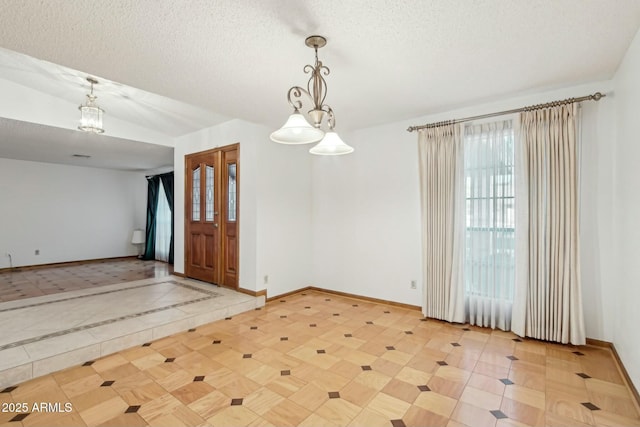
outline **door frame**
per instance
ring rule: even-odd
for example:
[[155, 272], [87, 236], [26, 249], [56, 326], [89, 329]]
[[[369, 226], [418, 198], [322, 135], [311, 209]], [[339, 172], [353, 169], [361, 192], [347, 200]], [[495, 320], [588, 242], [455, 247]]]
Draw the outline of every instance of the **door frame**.
[[188, 178], [189, 176], [188, 159], [195, 157], [214, 155], [219, 152], [220, 165], [219, 166], [221, 179], [217, 180], [223, 182], [226, 172], [225, 152], [236, 151], [236, 218], [235, 222], [236, 230], [236, 241], [235, 248], [237, 256], [236, 271], [236, 278], [235, 282], [232, 286], [224, 285], [225, 267], [224, 257], [227, 252], [226, 229], [226, 224], [228, 216], [228, 206], [227, 199], [224, 197], [228, 195], [228, 183], [224, 181], [225, 191], [216, 191], [220, 206], [219, 213], [220, 218], [218, 222], [219, 226], [218, 232], [219, 236], [218, 250], [219, 254], [218, 260], [219, 264], [217, 275], [210, 283], [214, 283], [220, 286], [224, 286], [235, 290], [239, 289], [240, 263], [240, 147], [240, 142], [232, 144], [192, 153], [185, 154], [184, 159], [184, 256], [184, 265], [185, 277], [189, 277], [187, 271], [189, 252], [189, 233], [188, 235], [190, 217], [189, 216], [191, 201], [187, 196], [189, 193], [188, 187], [191, 182]]

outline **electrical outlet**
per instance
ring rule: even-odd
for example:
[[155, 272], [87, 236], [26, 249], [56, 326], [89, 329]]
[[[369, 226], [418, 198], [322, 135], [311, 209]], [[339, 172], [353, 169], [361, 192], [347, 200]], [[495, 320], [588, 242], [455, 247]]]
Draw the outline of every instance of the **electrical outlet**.
[[268, 284], [269, 278], [268, 274], [267, 276], [266, 274], [264, 277], [264, 283], [265, 285]]
[[412, 289], [416, 289], [417, 287], [417, 281], [415, 280], [411, 280], [410, 284], [410, 288]]
[[38, 249], [35, 250], [35, 255], [39, 255], [40, 254], [40, 250]]

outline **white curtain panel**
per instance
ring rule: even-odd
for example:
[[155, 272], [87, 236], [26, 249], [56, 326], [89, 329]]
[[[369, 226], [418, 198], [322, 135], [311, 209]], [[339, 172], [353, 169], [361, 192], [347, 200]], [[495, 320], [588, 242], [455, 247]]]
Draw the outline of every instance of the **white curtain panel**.
[[579, 242], [577, 135], [576, 126], [577, 104], [571, 104], [521, 113], [520, 138], [516, 159], [517, 186], [516, 278], [512, 330], [519, 335], [545, 340], [578, 345], [585, 344], [585, 336], [580, 279]]
[[510, 330], [515, 276], [515, 187], [514, 164], [514, 133], [512, 119], [496, 122], [466, 126], [464, 140], [465, 186], [465, 204], [462, 208], [466, 218], [466, 248], [464, 252], [465, 278], [465, 302], [468, 322], [472, 325]]
[[170, 248], [171, 230], [171, 211], [162, 183], [160, 183], [159, 188], [158, 202], [156, 214], [156, 226], [155, 249], [155, 259], [161, 261], [168, 262]]
[[460, 125], [446, 125], [420, 130], [418, 143], [419, 151], [422, 227], [423, 265], [424, 284], [422, 309], [425, 316], [453, 322], [464, 322], [464, 285], [460, 252], [464, 249], [464, 217], [457, 208], [456, 197], [464, 194], [464, 166], [462, 132]]

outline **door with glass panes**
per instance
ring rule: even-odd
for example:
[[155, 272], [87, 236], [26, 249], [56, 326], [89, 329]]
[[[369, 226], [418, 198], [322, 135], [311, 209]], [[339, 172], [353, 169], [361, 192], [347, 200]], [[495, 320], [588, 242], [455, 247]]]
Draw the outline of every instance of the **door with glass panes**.
[[185, 276], [227, 287], [238, 288], [238, 266], [239, 262], [238, 239], [238, 184], [239, 170], [238, 159], [239, 143], [234, 145], [192, 154], [185, 156]]

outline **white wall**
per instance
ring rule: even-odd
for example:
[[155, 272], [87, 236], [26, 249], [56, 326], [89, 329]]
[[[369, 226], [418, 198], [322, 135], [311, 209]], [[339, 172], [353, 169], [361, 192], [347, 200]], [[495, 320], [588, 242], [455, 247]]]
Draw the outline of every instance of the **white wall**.
[[[313, 276], [315, 286], [420, 306], [422, 297], [420, 201], [419, 194], [417, 134], [405, 132], [408, 126], [499, 111], [571, 97], [581, 96], [598, 91], [611, 93], [612, 82], [601, 82], [514, 98], [360, 130], [343, 137], [346, 142], [354, 146], [356, 153], [343, 157], [314, 159], [313, 168]], [[583, 182], [585, 189], [582, 205], [582, 250], [585, 257], [582, 267], [586, 329], [588, 337], [606, 339], [605, 313], [611, 313], [613, 303], [608, 296], [611, 269], [607, 251], [611, 250], [611, 182], [613, 170], [610, 153], [613, 136], [613, 98], [605, 98], [599, 102], [584, 103], [582, 114], [586, 124], [583, 135]], [[411, 280], [418, 280], [418, 289], [410, 289]]]
[[354, 146], [355, 152], [346, 156], [313, 158], [313, 197], [314, 243], [313, 278], [316, 286], [333, 290], [411, 304], [419, 305], [420, 290], [410, 290], [410, 281], [421, 279], [420, 254], [421, 250], [419, 228], [420, 206], [418, 190], [417, 148], [413, 136], [407, 136], [403, 125], [393, 124], [342, 135], [346, 143]]
[[640, 311], [638, 307], [640, 300], [640, 228], [637, 223], [640, 216], [640, 198], [639, 194], [640, 170], [640, 146], [637, 128], [640, 116], [640, 40], [640, 30], [636, 35], [615, 77], [616, 103], [616, 144], [611, 147], [614, 167], [613, 205], [614, 211], [613, 244], [611, 256], [614, 262], [611, 274], [607, 281], [607, 291], [615, 300], [611, 308], [613, 341], [624, 364], [636, 387], [640, 389], [640, 335], [637, 328], [640, 323]]
[[[266, 128], [257, 147], [257, 229], [258, 233], [257, 246], [257, 289], [266, 288], [269, 296], [280, 295], [310, 285], [312, 281], [311, 265], [312, 255], [311, 175], [311, 158], [315, 157], [308, 152], [310, 146], [306, 145], [297, 146], [277, 144], [269, 140], [267, 135], [274, 130]], [[263, 283], [268, 275], [268, 285]]]
[[[65, 100], [4, 79], [0, 79], [0, 91], [3, 95], [0, 99], [0, 117], [67, 129], [76, 130], [80, 116], [78, 105], [83, 102], [82, 98], [78, 99], [78, 103], [72, 103]], [[105, 108], [108, 122], [108, 134], [113, 137], [128, 139], [173, 147], [173, 138], [160, 132], [119, 119], [109, 112], [109, 107], [98, 101], [100, 107]]]
[[[271, 142], [268, 137], [271, 130], [263, 126], [240, 120], [230, 121], [176, 139], [175, 152], [175, 271], [184, 273], [184, 155], [240, 142], [239, 193], [240, 249], [239, 284], [243, 289], [254, 290], [267, 289], [268, 296], [277, 295], [306, 286], [310, 283], [311, 235], [310, 155], [300, 147], [284, 146]], [[269, 275], [268, 284], [264, 283], [264, 275]]]
[[[9, 267], [9, 258], [4, 255], [8, 252], [12, 255], [13, 266], [20, 266], [135, 255], [138, 249], [130, 243], [132, 231], [136, 228], [144, 228], [146, 219], [146, 181], [143, 173], [128, 172], [5, 159], [0, 157], [0, 268]], [[40, 255], [35, 255], [35, 249], [40, 249]]]
[[609, 91], [608, 96], [600, 101], [582, 103], [582, 142], [580, 153], [581, 172], [580, 177], [581, 192], [580, 197], [581, 275], [586, 335], [591, 338], [609, 341], [613, 340], [612, 315], [615, 311], [615, 301], [608, 290], [614, 274], [612, 255], [614, 247], [613, 234], [613, 176], [614, 172], [613, 151], [615, 136], [615, 92]]

